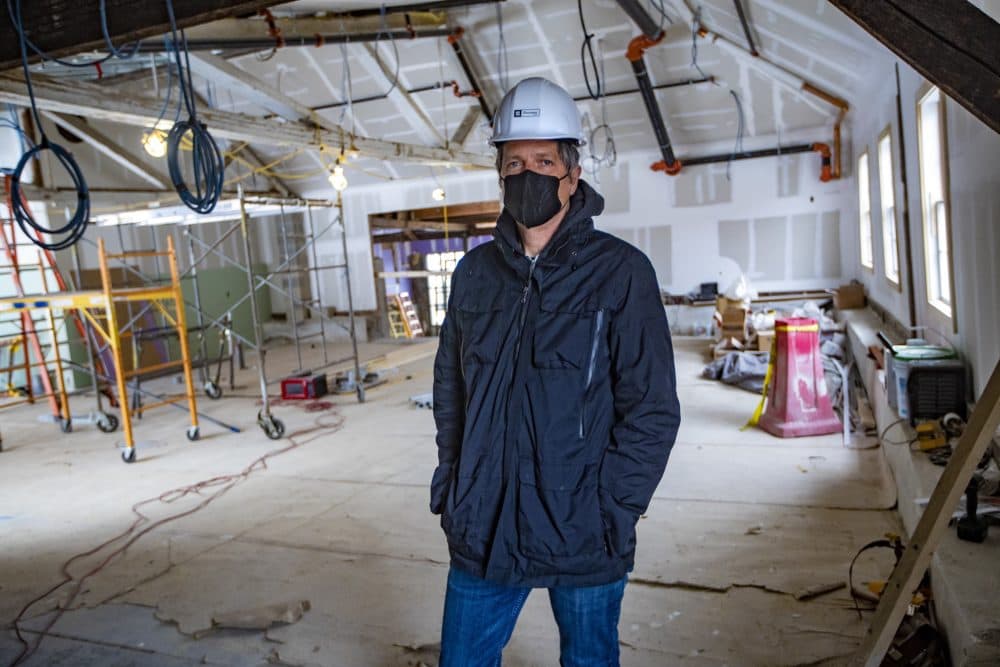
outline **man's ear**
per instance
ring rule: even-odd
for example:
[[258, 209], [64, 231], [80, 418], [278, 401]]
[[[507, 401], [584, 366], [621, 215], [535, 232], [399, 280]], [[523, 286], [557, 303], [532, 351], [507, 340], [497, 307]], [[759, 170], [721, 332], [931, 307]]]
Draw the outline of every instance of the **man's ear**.
[[572, 169], [569, 173], [570, 191], [570, 195], [575, 194], [579, 181], [579, 179], [582, 173], [582, 169], [579, 165]]

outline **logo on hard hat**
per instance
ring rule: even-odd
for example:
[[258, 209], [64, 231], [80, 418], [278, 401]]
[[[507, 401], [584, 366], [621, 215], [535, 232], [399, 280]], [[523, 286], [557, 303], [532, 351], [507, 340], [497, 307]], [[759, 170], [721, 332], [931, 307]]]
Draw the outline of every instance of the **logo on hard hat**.
[[528, 117], [536, 117], [540, 116], [540, 109], [536, 108], [531, 108], [529, 109], [515, 109], [513, 114], [515, 118]]

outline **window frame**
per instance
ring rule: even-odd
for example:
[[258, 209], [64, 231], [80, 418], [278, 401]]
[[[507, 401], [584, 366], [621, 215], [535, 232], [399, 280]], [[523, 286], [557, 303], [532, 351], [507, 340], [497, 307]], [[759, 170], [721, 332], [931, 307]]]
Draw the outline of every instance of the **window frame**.
[[[882, 273], [887, 282], [898, 291], [902, 291], [902, 270], [899, 237], [900, 237], [899, 220], [896, 192], [896, 158], [892, 133], [892, 126], [890, 122], [878, 136], [876, 143], [876, 153], [878, 157], [878, 173], [880, 216], [883, 250], [883, 259], [884, 265]], [[888, 141], [889, 153], [888, 160], [889, 180], [888, 187], [893, 199], [891, 211], [891, 216], [887, 215], [888, 210], [885, 204], [883, 188], [883, 162], [881, 152], [883, 141]], [[889, 275], [890, 259], [889, 255], [890, 247], [895, 256], [896, 278], [894, 279]], [[892, 243], [890, 244], [886, 234], [888, 229], [892, 229]]]
[[[917, 129], [918, 166], [920, 182], [921, 232], [923, 243], [925, 298], [930, 308], [930, 312], [950, 323], [954, 332], [957, 333], [956, 300], [954, 273], [954, 251], [950, 194], [946, 105], [946, 95], [937, 87], [927, 82], [917, 91], [915, 110]], [[941, 199], [934, 203], [933, 211], [929, 209], [925, 179], [925, 148], [923, 138], [924, 122], [922, 107], [929, 97], [936, 92], [938, 96], [938, 113], [937, 123], [940, 159], [941, 185]], [[937, 210], [943, 211], [945, 218], [945, 240], [947, 244], [947, 254], [948, 304], [932, 295], [931, 275], [940, 275], [940, 266], [932, 272], [931, 248], [937, 246], [932, 244], [930, 233], [930, 225]]]
[[[871, 159], [869, 150], [866, 145], [857, 158], [855, 163], [858, 183], [858, 207], [859, 217], [858, 221], [859, 243], [859, 258], [861, 267], [874, 275], [875, 269], [874, 234], [872, 233], [871, 204]], [[862, 227], [863, 223], [863, 216], [861, 206], [861, 162], [863, 158], [865, 162], [866, 182], [868, 199], [867, 220], [867, 229], [871, 264], [865, 264], [865, 257]]]

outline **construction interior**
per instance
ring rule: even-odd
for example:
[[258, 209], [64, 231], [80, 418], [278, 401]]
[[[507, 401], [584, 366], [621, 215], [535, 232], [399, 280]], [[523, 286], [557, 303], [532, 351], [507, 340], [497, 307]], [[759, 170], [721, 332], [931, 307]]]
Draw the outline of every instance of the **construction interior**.
[[[662, 482], [638, 527], [638, 550], [619, 625], [622, 665], [1000, 665], [1000, 527], [1000, 359], [1000, 1], [909, 2], [849, 0], [451, 0], [426, 2], [222, 0], [8, 0], [0, 22], [0, 162], [4, 187], [0, 226], [0, 665], [437, 665], [448, 557], [438, 518], [428, 511], [428, 488], [437, 460], [432, 390], [434, 358], [455, 266], [470, 249], [490, 242], [501, 205], [489, 127], [503, 94], [522, 78], [545, 76], [575, 97], [588, 140], [581, 150], [583, 178], [606, 198], [596, 226], [642, 249], [655, 268], [674, 345], [682, 425]], [[544, 593], [530, 596], [503, 659], [514, 666], [559, 664], [559, 637]], [[796, 432], [781, 422], [792, 348], [803, 347], [825, 427]]]

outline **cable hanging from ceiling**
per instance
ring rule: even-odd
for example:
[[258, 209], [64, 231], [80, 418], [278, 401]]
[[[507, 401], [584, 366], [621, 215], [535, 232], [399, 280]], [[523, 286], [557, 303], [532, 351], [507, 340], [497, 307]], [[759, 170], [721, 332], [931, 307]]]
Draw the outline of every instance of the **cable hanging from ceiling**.
[[375, 59], [378, 61], [379, 65], [384, 67], [381, 57], [379, 48], [381, 40], [388, 36], [392, 48], [394, 60], [394, 66], [393, 77], [389, 88], [384, 95], [388, 96], [397, 88], [399, 79], [400, 67], [400, 60], [398, 46], [394, 36], [388, 25], [386, 10], [386, 5], [383, 3], [380, 7], [380, 26], [372, 47]]
[[736, 138], [732, 152], [726, 166], [726, 178], [730, 181], [731, 173], [731, 165], [736, 156], [744, 152], [743, 140], [745, 132], [745, 115], [741, 99], [738, 93], [730, 88], [730, 93], [735, 103], [737, 114], [737, 131]]
[[656, 9], [660, 16], [659, 27], [660, 31], [662, 32], [667, 24], [673, 25], [674, 21], [666, 11], [664, 4], [664, 0], [649, 0], [650, 4]]
[[[167, 137], [167, 152], [168, 170], [173, 184], [183, 203], [196, 213], [207, 214], [213, 210], [221, 197], [224, 179], [225, 165], [220, 150], [204, 123], [198, 120], [195, 102], [195, 92], [191, 77], [189, 57], [184, 32], [180, 31], [179, 40], [172, 0], [166, 0], [171, 30], [172, 47], [179, 80], [178, 85], [183, 103], [188, 115], [188, 119], [175, 122]], [[191, 145], [191, 164], [193, 176], [194, 191], [185, 183], [181, 163], [180, 143], [188, 134]]]
[[[615, 141], [612, 129], [608, 122], [607, 107], [607, 99], [602, 82], [600, 99], [601, 111], [601, 123], [590, 131], [588, 137], [588, 144], [593, 172], [596, 179], [596, 172], [601, 166], [613, 167], [617, 160], [617, 153]], [[606, 81], [604, 66], [605, 60], [603, 50], [603, 40], [598, 39], [599, 73], [599, 81]], [[599, 156], [593, 151], [598, 144], [598, 139], [602, 133], [604, 149]]]
[[[65, 249], [77, 243], [85, 233], [90, 214], [90, 195], [82, 170], [69, 152], [60, 145], [50, 141], [44, 130], [36, 105], [28, 59], [29, 42], [24, 29], [21, 10], [21, 0], [7, 0], [8, 11], [19, 40], [23, 70], [32, 114], [42, 140], [24, 152], [15, 167], [10, 182], [9, 204], [15, 221], [28, 238], [39, 247], [51, 251]], [[77, 193], [77, 207], [64, 226], [52, 228], [41, 224], [35, 220], [27, 206], [21, 185], [24, 169], [44, 151], [50, 151], [68, 174]], [[45, 241], [45, 235], [49, 235], [50, 241]], [[41, 53], [38, 49], [33, 47], [36, 52]]]
[[[587, 30], [582, 5], [582, 0], [578, 0], [578, 11], [579, 19], [583, 35], [583, 40], [581, 44], [580, 55], [583, 77], [589, 94], [593, 100], [598, 100], [604, 93], [604, 84], [593, 49], [592, 40], [595, 35]], [[588, 70], [587, 61], [589, 55], [590, 67], [593, 73], [594, 79], [594, 85], [592, 86]]]
[[504, 96], [509, 90], [509, 62], [508, 51], [505, 36], [501, 3], [496, 3], [495, 8], [499, 34], [498, 41], [497, 64], [498, 81]]

